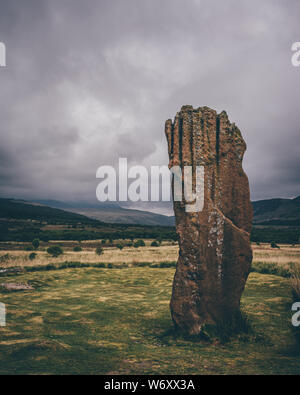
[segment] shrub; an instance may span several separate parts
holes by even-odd
[[[98,255],[102,255],[104,251],[102,247],[100,246],[99,245],[96,249],[96,254]]]
[[[280,248],[273,240],[271,243],[271,248]]]
[[[116,247],[121,250],[125,247],[121,244],[117,244]]]
[[[33,252],[29,254],[29,260],[34,260],[36,258],[37,254]]]
[[[101,244],[104,244],[102,245],[106,244],[106,239],[102,239]]]
[[[134,243],[134,247],[136,248],[145,246],[145,244],[144,240],[140,239],[138,240]]]
[[[108,263],[107,268],[113,268],[113,265],[110,263]]]
[[[93,265],[94,267],[99,268],[105,268],[106,267],[105,263],[97,263]]]
[[[153,241],[151,244],[152,247],[159,247],[159,243],[157,241]]]
[[[54,257],[58,257],[59,255],[63,254],[63,249],[59,246],[57,246],[53,245],[55,246],[51,246],[47,249],[47,253]]]
[[[39,248],[40,243],[39,239],[35,238],[32,242],[32,245],[35,250]]]
[[[160,268],[167,268],[176,267],[176,262],[161,262],[159,265]]]
[[[159,268],[159,263],[151,263],[149,267],[152,268]]]
[[[78,252],[82,251],[82,250],[81,246],[75,246],[73,249],[74,252]]]
[[[4,262],[8,262],[6,261],[10,260],[11,257],[10,254],[6,253],[6,254],[0,256],[0,263]]]
[[[33,251],[34,249],[35,248],[31,245],[25,247],[25,251]]]
[[[147,262],[136,262],[135,261],[134,266],[139,267],[146,267],[151,265]]]
[[[49,264],[47,265],[43,265],[28,267],[25,268],[26,272],[31,272],[44,271],[55,270],[58,268],[53,264]]]

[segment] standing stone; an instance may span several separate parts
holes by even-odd
[[[252,216],[248,179],[242,168],[242,161],[246,146],[240,131],[235,124],[230,122],[225,111],[219,113],[207,107],[195,109],[191,106],[183,106],[180,112],[176,114],[174,122],[166,120],[165,130],[168,142],[169,160],[169,167],[178,166],[192,166],[194,171],[197,166],[204,166],[204,205],[201,212],[185,212],[186,202],[173,201],[176,221],[176,228],[179,238],[179,253],[170,306],[173,321],[177,329],[193,335],[199,334],[204,324],[215,324],[229,320],[240,312],[240,301],[251,266],[252,254],[250,239]]]

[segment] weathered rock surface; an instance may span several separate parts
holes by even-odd
[[[9,291],[33,290],[34,289],[31,285],[20,283],[0,283],[0,287],[4,288]]]
[[[250,269],[252,258],[250,239],[252,216],[248,179],[242,168],[242,161],[246,146],[240,131],[234,123],[230,123],[226,112],[219,113],[205,106],[194,110],[192,106],[183,106],[173,121],[168,119],[165,126],[170,160],[169,167],[177,165],[181,166],[204,166],[204,206],[201,212],[186,212],[185,208],[186,202],[173,202],[180,248],[170,307],[173,320],[177,328],[193,335],[200,334],[203,324],[215,324],[227,320],[240,311],[240,300]]]

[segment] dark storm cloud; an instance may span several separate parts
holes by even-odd
[[[182,104],[205,105],[228,112],[230,119],[240,127],[248,146],[244,166],[249,176],[253,200],[275,196],[290,197],[299,194],[299,137],[300,69],[291,65],[291,44],[300,40],[300,5],[298,1],[260,1],[142,0],[50,0],[0,0],[0,40],[7,45],[7,68],[0,68],[0,127],[1,149],[0,169],[1,189],[3,195],[29,198],[94,199],[97,182],[95,175],[97,167],[104,164],[116,164],[119,157],[128,157],[129,163],[154,164],[168,163],[164,133],[164,120],[174,116]]]

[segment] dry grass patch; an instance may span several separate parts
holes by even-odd
[[[35,259],[31,261],[29,258],[29,251],[23,251],[9,250],[1,253],[0,256],[7,256],[0,263],[0,267],[10,267],[43,266],[51,264],[55,264],[62,261],[67,262],[77,262],[90,264],[94,264],[100,262],[116,264],[133,264],[143,262],[151,262],[155,263],[164,262],[172,262],[177,260],[178,254],[178,246],[167,245],[163,245],[159,247],[154,247],[148,246],[136,248],[132,247],[125,247],[121,250],[115,247],[111,247],[105,248],[102,255],[97,255],[94,248],[85,248],[80,252],[64,251],[64,254],[56,258],[51,257],[47,252],[39,250],[35,251],[37,255]]]
[[[263,244],[259,246],[255,245],[252,245],[253,251],[253,262],[258,262],[275,263],[279,265],[288,266],[292,263],[296,264],[300,264],[300,246],[292,247],[288,245],[279,245],[279,249],[274,248],[270,248],[270,244]]]
[[[298,264],[293,267],[292,274],[291,283],[293,294],[295,301],[299,301],[300,299],[300,264]]]

